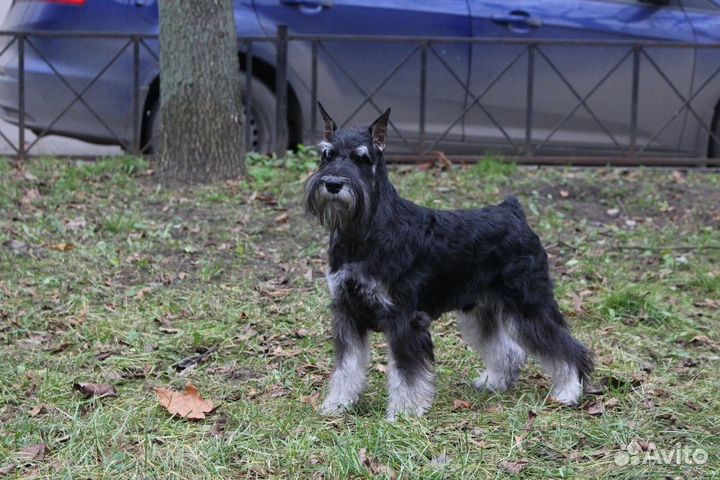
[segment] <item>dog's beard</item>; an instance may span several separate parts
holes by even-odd
[[[306,213],[318,219],[319,223],[328,231],[345,229],[347,225],[361,217],[363,199],[367,197],[358,186],[347,184],[336,194],[331,194],[320,179],[320,175],[316,174],[311,177],[306,184],[306,196],[305,201]]]

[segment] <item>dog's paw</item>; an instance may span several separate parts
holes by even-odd
[[[578,383],[577,385],[565,385],[564,388],[557,388],[552,391],[550,397],[553,401],[572,407],[578,407],[582,394],[582,385]]]
[[[505,376],[497,373],[485,370],[478,378],[476,378],[473,382],[475,388],[480,391],[502,392],[507,390],[513,385],[513,381]]]
[[[336,416],[341,415],[347,411],[351,407],[353,402],[346,400],[338,400],[327,398],[321,405],[318,410],[318,413],[324,416]]]
[[[395,422],[400,416],[404,415],[410,417],[422,417],[429,411],[430,407],[429,405],[417,405],[410,407],[389,407],[385,417],[388,422]]]

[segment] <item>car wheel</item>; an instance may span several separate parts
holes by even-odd
[[[268,154],[274,151],[276,134],[275,121],[275,98],[273,92],[263,83],[257,79],[253,78],[252,83],[252,114],[250,119],[251,137],[251,145],[246,146],[247,150]],[[146,153],[154,154],[158,151],[160,134],[160,123],[159,100],[156,100],[147,115],[149,129]],[[241,88],[243,92],[243,101],[246,78],[245,73],[240,73]]]

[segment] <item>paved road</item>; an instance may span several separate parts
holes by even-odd
[[[40,154],[63,155],[110,155],[120,153],[121,149],[117,147],[101,146],[59,136],[51,135],[42,138],[37,144],[32,147],[31,153],[36,155]],[[0,120],[0,131],[17,146],[19,129],[15,126]],[[0,19],[4,19],[13,0],[0,0]],[[14,153],[13,148],[0,136],[0,155]],[[27,129],[25,135],[27,144],[32,143],[37,137]]]

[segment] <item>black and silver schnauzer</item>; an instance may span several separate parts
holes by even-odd
[[[355,404],[366,384],[366,373],[370,360],[370,331],[383,332],[389,346],[389,404],[386,417],[392,421],[400,414],[421,416],[430,409],[433,399],[433,346],[429,329],[430,321],[449,311],[457,311],[463,338],[482,358],[487,368],[473,383],[478,390],[504,391],[515,384],[528,353],[535,354],[552,379],[552,397],[563,404],[576,405],[593,368],[592,353],[573,336],[555,301],[546,252],[527,222],[519,201],[511,196],[498,205],[472,210],[441,211],[420,207],[401,197],[389,180],[384,156],[390,108],[367,128],[339,128],[320,105],[325,127],[324,140],[320,143],[321,167],[306,181],[306,211],[330,233],[328,284],[332,296],[335,367],[329,382],[329,391],[319,411],[325,414],[338,414]]]

